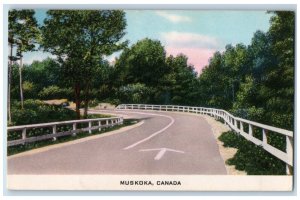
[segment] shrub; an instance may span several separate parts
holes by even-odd
[[[120,87],[117,95],[122,102],[125,103],[145,103],[149,102],[154,93],[153,94],[153,89],[148,87],[144,84],[138,83],[134,83],[136,84],[130,84]]]
[[[61,88],[57,86],[53,85],[52,86],[46,87],[41,90],[38,94],[39,98],[44,99],[55,99],[68,98],[72,97],[72,89],[70,88]]]
[[[238,150],[234,157],[227,160],[226,163],[229,165],[235,165],[235,169],[246,171],[248,175],[282,175],[286,174],[285,167],[286,167],[285,163],[277,158],[266,151],[260,146],[256,145],[235,133],[231,131],[222,134],[218,139],[223,142],[225,147],[230,147],[237,148]]]
[[[35,100],[29,99],[24,101],[24,109],[21,109],[21,107],[20,102],[14,101],[11,108],[12,108],[12,117],[13,123],[10,125],[23,125],[28,124],[45,123],[50,122],[76,119],[76,113],[73,111],[58,105],[49,105],[39,100]]]

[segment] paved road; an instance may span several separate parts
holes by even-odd
[[[163,174],[183,175],[194,174],[226,174],[224,163],[220,155],[217,144],[212,132],[210,125],[201,117],[188,114],[167,112],[147,111],[131,111],[110,111],[113,113],[117,113],[129,118],[138,118],[144,120],[143,124],[135,128],[119,133],[70,145],[66,145],[29,155],[25,155],[8,158],[8,174],[113,174],[154,174],[158,175]]]

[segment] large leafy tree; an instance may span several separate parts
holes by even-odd
[[[164,49],[159,40],[152,40],[147,38],[139,41],[130,48],[125,50],[121,55],[119,59],[117,60],[116,65],[117,70],[120,72],[120,78],[123,82],[128,84],[135,83],[143,83],[147,86],[155,86],[159,83],[162,76],[167,72],[167,68],[165,64],[166,53]]]
[[[287,11],[281,11],[279,12],[275,12],[275,14],[271,19],[271,25],[268,33],[269,35],[271,46],[271,52],[273,56],[276,60],[274,64],[266,70],[266,79],[264,82],[264,86],[261,91],[261,95],[265,95],[265,106],[268,111],[267,117],[271,119],[271,123],[277,126],[281,126],[285,128],[293,128],[294,95],[294,79],[295,57],[295,13]]]
[[[126,22],[125,19],[125,14],[123,11],[113,10],[49,10],[47,13],[48,15],[44,22],[44,26],[42,28],[41,27],[44,39],[42,45],[45,50],[57,56],[57,61],[63,66],[64,76],[68,83],[72,85],[74,89],[77,117],[80,118],[80,114],[79,110],[81,101],[84,101],[85,105],[85,116],[87,115],[87,111],[90,95],[90,91],[92,83],[95,78],[95,74],[96,66],[99,65],[104,55],[108,55],[123,48],[128,43],[124,42],[119,42],[125,33]]]
[[[158,40],[154,40],[147,38],[145,38],[132,45],[131,47],[124,50],[116,62],[115,69],[116,76],[119,81],[117,86],[121,89],[120,92],[125,91],[122,89],[122,85],[128,85],[125,87],[132,88],[133,84],[137,84],[137,87],[134,86],[133,88],[139,88],[139,90],[143,89],[145,94],[147,93],[149,97],[143,97],[147,103],[163,103],[159,100],[163,94],[162,87],[165,74],[168,73],[168,68],[165,63],[166,55],[164,48]],[[142,85],[144,87],[139,87]]]
[[[196,105],[198,95],[197,92],[198,83],[197,78],[197,74],[195,71],[193,66],[188,64],[188,57],[182,54],[180,54],[175,57],[171,55],[166,60],[166,64],[169,68],[169,72],[165,75],[164,79],[165,93],[164,103],[168,103],[182,105]]]

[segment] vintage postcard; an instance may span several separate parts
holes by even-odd
[[[161,9],[145,10],[82,9],[11,8],[7,10],[7,75],[7,180],[8,190],[96,190],[167,191],[292,191],[294,168],[294,82],[295,60],[295,10],[165,10]]]

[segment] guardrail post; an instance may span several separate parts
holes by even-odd
[[[289,160],[292,161],[293,159],[293,139],[291,137],[287,136],[286,137],[286,152]],[[286,171],[287,175],[292,175],[293,173],[293,171],[292,166],[291,166],[287,164],[286,167]]]
[[[249,135],[252,136],[253,136],[253,127],[250,123],[249,125]]]
[[[73,131],[76,131],[76,123],[73,123]],[[75,132],[71,134],[73,135],[71,136],[76,136],[76,132]]]
[[[93,133],[92,132],[91,128],[92,126],[92,122],[90,120],[88,124],[89,129],[87,130],[89,130],[89,134]]]
[[[243,133],[244,131],[243,123],[244,122],[240,121],[240,133]]]
[[[57,132],[56,125],[53,125],[52,128],[52,134],[56,134]],[[56,141],[57,138],[55,137],[53,137],[53,141]]]
[[[99,127],[98,131],[101,131],[101,121],[98,121],[98,125]]]
[[[238,120],[234,119],[234,126],[237,130],[237,121]]]
[[[268,143],[267,138],[267,130],[263,129],[262,128],[263,140],[263,144],[267,144]]]
[[[26,134],[26,128],[23,128],[22,131],[22,140],[24,140],[24,143],[22,144],[25,144]]]
[[[160,104],[159,109],[161,112],[161,106]]]

